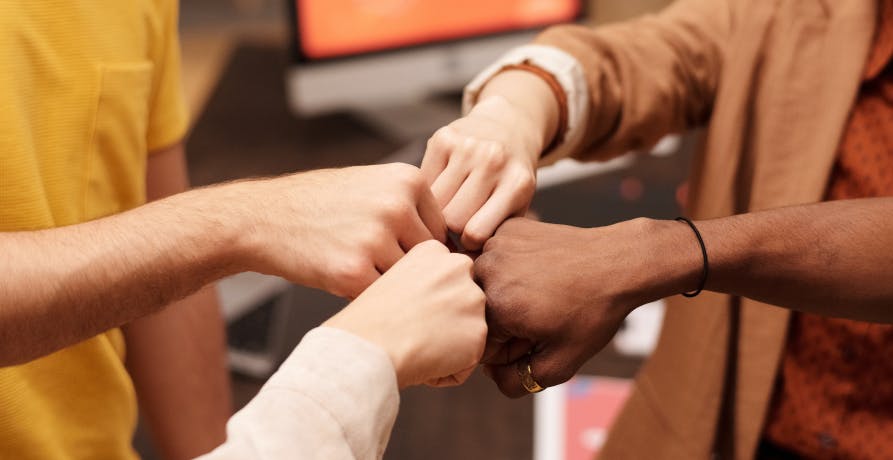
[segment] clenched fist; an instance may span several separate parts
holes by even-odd
[[[654,300],[678,293],[679,286],[694,288],[700,268],[700,261],[687,227],[678,223],[639,219],[601,228],[585,229],[516,218],[505,222],[484,247],[483,254],[475,261],[475,276],[486,291],[489,338],[483,362],[488,365],[488,373],[506,396],[518,397],[528,394],[520,382],[517,366],[519,361],[530,359],[531,375],[544,388],[566,382],[588,359],[607,345],[626,317],[634,308]],[[662,254],[661,248],[679,248],[680,254]],[[685,264],[669,264],[683,259]]]
[[[544,149],[554,136],[557,124],[558,105],[549,86],[539,77],[526,71],[509,71],[500,74],[491,80],[482,94],[479,103],[464,117],[437,131],[429,142],[421,169],[443,211],[449,229],[461,235],[461,241],[465,249],[478,250],[504,220],[510,217],[523,215],[528,208],[535,192],[537,163]],[[489,96],[493,92],[501,95]]]
[[[484,317],[484,294],[472,279],[472,259],[460,254],[451,254],[445,246],[430,240],[417,246],[346,308],[327,322],[325,326],[341,328],[378,345],[388,353],[395,367],[400,388],[425,383],[436,386],[456,385],[465,381],[479,363],[487,334],[487,327]]]
[[[325,290],[340,296],[355,297],[419,243],[428,240],[446,241],[446,228],[440,209],[418,169],[410,164],[393,164],[313,171],[268,180],[248,181],[239,184],[239,199],[247,205],[241,208],[235,219],[250,219],[251,234],[248,255],[253,262],[251,268],[255,271],[282,276],[296,283]]]

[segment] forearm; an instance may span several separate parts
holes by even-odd
[[[135,386],[140,403],[141,414],[147,422],[157,448],[164,459],[189,459],[208,452],[225,440],[225,424],[231,413],[231,398],[226,355],[225,329],[215,286],[211,284],[186,298],[168,306],[162,311],[126,324],[123,329],[127,345],[127,367]],[[146,194],[148,201],[155,201],[186,191],[189,187],[184,149],[181,142],[171,147],[151,153],[147,162]]]
[[[893,323],[893,198],[840,201],[791,207],[695,223],[703,236],[711,268],[705,289],[750,298],[771,304],[806,312],[869,321]],[[663,269],[676,280],[670,290],[679,293],[695,288],[702,269],[697,241],[690,229],[678,222],[660,222],[654,237],[663,247],[659,255],[678,261]],[[683,241],[687,231],[688,243]]]
[[[288,458],[311,459],[366,459],[381,458],[397,413],[399,398],[394,369],[385,351],[350,333],[334,328],[322,327],[310,331],[286,361],[249,404],[232,417],[228,424],[226,442],[202,459],[273,459]]]
[[[123,326],[127,345],[127,367],[136,388],[142,415],[147,422],[158,450],[166,460],[193,458],[209,451],[225,441],[225,424],[232,412],[224,327],[216,291],[212,284],[192,295],[167,307],[158,313],[137,320]]]
[[[226,202],[238,198],[230,185],[178,195],[122,214],[74,226],[38,231],[0,234],[0,303],[0,366],[21,363],[49,353],[158,310],[165,305],[189,295],[211,281],[237,271],[243,218],[239,213],[226,211]]]

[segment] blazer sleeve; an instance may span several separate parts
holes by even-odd
[[[231,418],[227,425],[227,439],[225,443],[202,458],[206,460],[297,459],[327,460],[356,459],[381,459],[397,414],[399,399],[396,376],[389,358],[381,349],[347,332],[331,328],[320,327],[309,332],[294,351],[253,400]]]
[[[585,78],[586,89],[574,89],[575,94],[585,94],[588,100],[583,132],[575,144],[563,150],[565,154],[583,160],[604,160],[629,151],[648,148],[669,132],[677,132],[706,123],[710,116],[722,68],[724,50],[732,23],[729,0],[679,0],[658,14],[645,16],[634,20],[595,28],[576,25],[557,26],[546,30],[536,40],[536,45],[556,48],[574,57],[579,63]],[[542,163],[551,163],[558,158],[544,158]]]

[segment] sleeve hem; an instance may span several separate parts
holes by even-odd
[[[463,114],[467,114],[477,102],[478,97],[486,83],[507,66],[526,64],[535,66],[552,75],[565,92],[567,104],[567,127],[562,140],[550,150],[544,153],[540,160],[540,165],[551,164],[561,158],[569,156],[581,145],[585,131],[585,124],[589,114],[589,91],[581,65],[573,56],[553,46],[532,44],[523,46],[510,51],[478,75],[466,86],[463,99]]]
[[[357,458],[381,458],[388,441],[399,404],[399,394],[395,371],[387,354],[378,347],[348,332],[336,328],[320,327],[309,332],[298,347],[266,385],[273,389],[299,392],[327,410],[339,423],[351,450]]]

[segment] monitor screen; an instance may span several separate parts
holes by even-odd
[[[298,54],[304,60],[328,59],[477,36],[529,29],[575,20],[582,14],[583,0],[290,0],[296,2]]]

